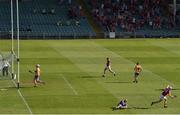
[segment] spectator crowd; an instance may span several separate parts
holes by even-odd
[[[116,31],[117,27],[124,31],[130,31],[130,32],[145,28],[154,29],[168,28],[170,29],[174,27],[174,18],[173,14],[167,12],[170,8],[170,7],[166,1],[167,0],[88,0],[88,5],[89,3],[92,11],[93,17],[100,25],[113,32]]]

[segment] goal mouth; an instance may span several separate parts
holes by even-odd
[[[17,62],[17,55],[16,57],[15,53],[11,52],[9,52],[5,55],[2,54],[2,52],[0,52],[0,80],[7,79],[14,79],[15,81],[16,77],[16,71],[17,69],[16,68],[17,64],[13,62]],[[5,71],[4,73],[3,70],[5,66],[5,63],[8,68],[8,75]],[[13,63],[13,67],[12,65]]]
[[[12,60],[15,61],[14,59],[16,58],[14,58],[15,56],[15,55],[11,53],[10,53],[7,55],[5,56],[1,54],[3,53],[0,53],[0,70],[1,72],[4,66],[4,61],[7,61],[11,67]]]
[[[1,53],[0,54],[0,71],[2,71],[3,67],[3,57]]]

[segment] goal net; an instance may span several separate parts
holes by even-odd
[[[1,53],[0,54],[0,71],[2,71],[4,63],[3,65],[3,57]]]
[[[12,69],[13,69],[15,68],[11,68],[12,64],[13,63],[11,62],[16,60],[12,60],[16,58],[12,58],[16,56],[11,53],[6,54],[8,55],[2,55],[4,54],[0,53],[0,71],[1,72],[0,76],[2,80],[4,77],[2,77],[6,75],[3,75],[3,69],[5,66],[8,67],[8,77],[5,78],[7,79],[8,78],[12,78],[11,74],[12,76]],[[14,76],[13,79],[16,79]]]
[[[18,84],[15,86],[19,88],[19,81],[20,83],[19,77],[20,69],[19,71],[20,66],[19,59],[19,4],[18,6],[19,2],[20,1],[16,0],[16,3],[11,0],[10,0],[11,8],[10,6],[11,12],[10,16],[9,14],[11,20],[8,21],[11,21],[11,30],[9,30],[11,34],[11,42],[8,40],[0,42],[0,46],[2,46],[0,50],[0,72],[3,70],[9,70],[7,71],[9,77],[10,75],[9,79],[10,78],[16,79],[16,75],[17,73],[17,80],[14,82]],[[8,65],[3,63],[5,63],[5,60],[8,63],[9,67],[8,69],[7,68],[3,69],[5,67],[4,65]],[[0,74],[0,76],[2,76],[2,74]],[[0,77],[1,78],[3,78],[4,77]],[[3,73],[4,71],[2,72]]]

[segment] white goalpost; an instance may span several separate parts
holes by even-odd
[[[13,11],[13,0],[11,0],[11,53],[12,59],[11,66],[11,70],[12,78],[14,78],[14,60],[13,62],[14,58],[14,24]]]
[[[19,68],[20,64],[19,60],[20,62],[19,57],[19,7],[18,0],[16,0],[16,4],[17,8],[16,7],[17,11],[17,43],[18,47],[17,48],[17,67],[18,65],[17,69],[18,67],[17,72],[17,80],[18,78],[17,82],[18,80],[17,85],[19,89],[20,77],[20,73],[19,75],[20,71],[20,66]]]
[[[11,53],[12,57],[11,66],[12,78],[15,78],[16,76],[16,74],[14,70],[16,70],[13,68],[15,68],[14,64],[14,60],[18,61],[17,62],[17,87],[19,90],[20,86],[20,67],[19,52],[19,5],[18,0],[16,0],[16,20],[17,18],[16,23],[17,28],[16,26],[17,32],[16,36],[17,38],[17,55],[16,52],[14,50],[14,12],[13,8],[14,10],[13,4],[13,0],[11,0]]]

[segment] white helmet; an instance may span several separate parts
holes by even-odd
[[[169,85],[166,87],[172,89],[172,86]]]
[[[172,86],[168,87],[171,89],[172,89]]]
[[[40,67],[40,64],[36,64],[36,67]]]

